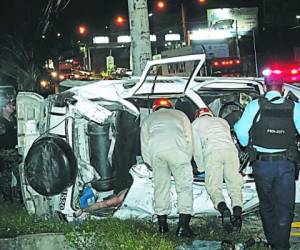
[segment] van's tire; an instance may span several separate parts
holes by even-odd
[[[77,160],[69,144],[61,138],[52,136],[44,136],[33,143],[25,159],[24,169],[26,179],[30,186],[37,192],[42,195],[47,196],[57,195],[58,194],[75,183],[78,170]]]

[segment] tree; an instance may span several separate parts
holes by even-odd
[[[4,43],[3,39],[0,48],[0,66],[0,73],[2,76],[3,82],[8,83],[15,86],[17,89],[21,90],[34,91],[36,82],[41,73],[41,70],[39,66],[38,59],[34,57],[36,53],[35,53],[26,49],[22,43],[18,42],[15,38],[11,36],[7,36]]]
[[[0,77],[4,83],[13,84],[21,90],[35,91],[37,86],[37,81],[43,73],[43,66],[46,60],[52,58],[53,61],[58,61],[58,56],[62,54],[66,51],[71,51],[74,44],[70,43],[71,39],[70,36],[63,37],[57,35],[56,26],[60,11],[64,9],[70,0],[59,0],[39,1],[29,0],[24,2],[14,2],[16,8],[12,8],[9,17],[15,18],[14,22],[6,22],[8,27],[0,26],[0,30],[4,30],[5,35],[0,36]],[[6,0],[6,4],[12,0]],[[3,5],[5,8],[5,1]]]

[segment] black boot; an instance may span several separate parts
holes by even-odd
[[[158,232],[161,234],[169,232],[169,230],[167,222],[167,215],[160,215],[156,216],[158,217]]]
[[[232,223],[233,227],[233,231],[236,232],[240,232],[242,225],[242,208],[239,206],[235,206],[233,209]]]
[[[220,202],[217,207],[219,211],[221,214],[222,223],[223,229],[227,232],[232,232],[233,229],[231,219],[231,213],[225,202]]]
[[[193,237],[197,235],[192,231],[189,224],[190,223],[191,215],[189,214],[179,214],[179,222],[178,227],[176,231],[176,235],[179,237]]]

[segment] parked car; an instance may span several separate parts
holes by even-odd
[[[29,213],[40,215],[55,214],[69,221],[77,220],[73,213],[80,207],[80,199],[86,187],[91,187],[96,200],[100,201],[121,190],[128,189],[124,201],[107,213],[119,218],[153,218],[153,190],[152,171],[143,163],[140,150],[139,135],[141,125],[150,113],[153,101],[159,97],[168,97],[176,108],[186,113],[190,120],[193,121],[196,108],[209,107],[215,115],[227,119],[232,126],[240,116],[245,106],[253,99],[265,93],[261,79],[249,78],[232,78],[202,77],[201,74],[205,56],[200,54],[151,61],[147,64],[141,78],[130,81],[98,81],[71,88],[62,93],[45,98],[33,93],[19,93],[17,100],[18,115],[19,142],[18,149],[23,158],[21,168],[22,190],[26,207]],[[194,179],[194,208],[195,216],[218,214],[213,205],[205,189],[203,180]],[[244,171],[243,207],[245,214],[258,206],[258,199],[248,162]],[[172,180],[172,211],[170,216],[177,216],[175,184]],[[94,217],[106,216],[107,212],[102,211]],[[229,200],[227,192],[224,185],[225,198]],[[297,192],[297,203],[300,199],[299,192]]]

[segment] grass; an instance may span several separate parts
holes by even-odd
[[[52,219],[45,220],[28,215],[24,207],[18,204],[2,203],[0,210],[0,238],[11,238],[19,235],[41,233],[64,233],[72,246],[78,249],[114,249],[135,250],[150,249],[167,250],[175,249],[177,246],[185,244],[190,245],[191,241],[178,239],[174,235],[176,228],[176,224],[170,224],[170,233],[165,236],[161,236],[156,233],[157,228],[156,224],[148,221],[125,220],[121,220],[114,218],[110,218],[99,220],[88,220],[80,224],[76,224],[68,223]],[[257,229],[247,229],[248,227],[243,228],[242,232],[238,234],[229,234],[224,232],[221,227],[219,219],[214,217],[194,219],[192,223],[194,231],[201,234],[196,238],[199,240],[208,240],[219,241],[227,239],[236,242],[242,242],[253,236]],[[257,247],[252,249],[266,249]]]

